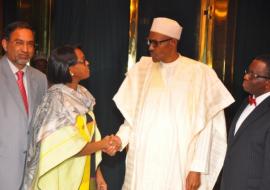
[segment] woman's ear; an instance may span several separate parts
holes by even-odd
[[[71,66],[69,69],[69,72],[72,78],[74,75],[74,71],[73,73]]]

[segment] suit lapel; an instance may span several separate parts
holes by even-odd
[[[31,68],[28,68],[26,72],[27,81],[28,91],[28,97],[29,111],[29,115],[28,117],[30,122],[34,111],[34,107],[36,100],[36,95],[38,94],[37,91],[38,85],[35,79],[34,78],[33,72],[32,72]]]
[[[242,123],[234,137],[233,136],[232,144],[236,142],[239,137],[240,136],[248,129],[251,127],[253,127],[255,126],[251,124],[257,121],[256,120],[260,118],[260,117],[264,115],[264,113],[270,110],[270,97],[268,97],[255,108]]]
[[[14,99],[14,100],[17,104],[19,108],[23,113],[26,119],[28,117],[24,107],[23,99],[22,98],[17,84],[16,79],[10,67],[6,57],[5,57],[1,60],[3,60],[2,65],[3,71],[2,76],[3,74],[4,85],[5,83],[8,90],[9,90],[10,94]]]
[[[233,141],[234,137],[234,133],[236,125],[237,122],[241,114],[246,107],[247,105],[247,99],[245,99],[241,105],[233,119],[233,120],[230,127],[228,138],[228,144],[230,145]]]

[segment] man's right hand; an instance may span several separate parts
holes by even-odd
[[[110,138],[109,142],[109,146],[107,148],[103,149],[104,152],[111,156],[113,156],[117,153],[116,152],[120,150],[122,144],[121,139],[117,136],[111,135]]]

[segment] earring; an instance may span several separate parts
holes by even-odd
[[[70,74],[73,78],[74,74],[74,73],[70,72]]]

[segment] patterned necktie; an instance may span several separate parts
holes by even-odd
[[[253,96],[249,95],[248,100],[249,105],[253,105],[253,103],[255,107],[256,105],[256,100]]]
[[[24,86],[23,79],[24,72],[22,71],[18,71],[16,74],[18,78],[17,81],[18,86],[23,100],[25,109],[28,115],[28,103],[26,91]]]

